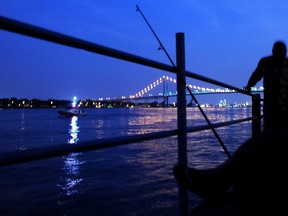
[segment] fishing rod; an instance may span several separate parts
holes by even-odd
[[[175,66],[175,65],[173,61],[165,48],[161,42],[157,35],[148,21],[142,12],[138,5],[136,5],[136,12],[140,12],[141,15],[150,29],[157,40],[159,44],[159,46],[158,50],[163,50],[171,63],[173,66],[174,68]]]
[[[225,145],[218,134],[213,126],[205,113],[199,104],[198,101],[195,96],[192,92],[188,85],[186,84],[184,79],[181,75],[180,77],[180,80],[185,84],[186,88],[199,109],[202,115],[206,121],[210,128],[213,132],[215,136],[219,142],[222,148],[228,157],[229,158],[231,158],[231,156]],[[158,50],[163,50],[174,68],[176,68],[176,66],[165,48],[161,42],[159,38],[148,21],[145,16],[137,4],[136,6],[136,12],[140,12],[141,15],[150,29],[157,40],[159,44],[159,46]]]

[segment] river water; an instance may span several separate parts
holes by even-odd
[[[172,173],[172,168],[177,162],[177,137],[171,137],[100,150],[82,153],[72,153],[65,156],[20,164],[0,168],[0,216],[30,215],[93,216],[115,216],[178,215],[178,188]],[[81,145],[81,142],[99,139],[147,133],[175,129],[177,125],[177,110],[173,108],[143,108],[131,109],[122,108],[118,109],[86,109],[88,116],[67,118],[58,116],[57,109],[28,109],[0,110],[0,153],[5,153],[11,151],[20,151],[34,147],[49,146],[66,143],[68,145]],[[188,134],[188,165],[198,168],[206,168],[218,165],[227,158],[211,130]],[[251,136],[251,122],[239,124],[215,129],[231,154],[243,142]],[[251,108],[206,108],[205,112],[212,123],[242,118],[251,117]],[[195,108],[187,108],[187,114],[188,126],[206,125],[206,123],[200,112]],[[202,200],[191,193],[189,197],[190,208],[195,206]]]

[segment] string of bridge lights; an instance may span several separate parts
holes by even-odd
[[[168,76],[164,76],[158,79],[154,82],[143,89],[139,91],[139,92],[134,95],[131,95],[130,98],[134,98],[141,97],[146,93],[147,93],[152,90],[152,89],[156,87],[164,81],[162,80],[166,80],[171,82],[176,83],[176,79],[172,78]]]
[[[152,89],[156,87],[165,81],[168,81],[176,84],[177,83],[176,79],[168,76],[164,76],[160,78],[135,94],[134,95],[130,95],[130,98],[137,98],[142,97],[145,95],[143,94],[149,93]],[[235,90],[231,90],[227,88],[222,89],[218,88],[216,89],[210,88],[206,88],[189,84],[186,85],[191,89],[194,89],[195,92],[202,93],[222,93],[226,92],[228,93],[235,92]],[[262,89],[262,92],[264,88],[262,86],[259,88],[260,92]],[[256,91],[257,89],[255,86],[252,90]],[[160,92],[159,95],[161,94]]]

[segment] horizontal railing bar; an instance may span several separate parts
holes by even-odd
[[[194,95],[198,95],[213,94],[231,94],[240,93],[236,91],[232,91],[234,92],[205,92],[207,93],[201,92],[193,92]],[[256,91],[252,91],[250,92],[252,96],[252,92],[253,94],[256,93],[263,93],[263,92],[262,90],[258,90]],[[190,95],[188,92],[187,95]],[[168,94],[167,96],[169,96]]]
[[[41,160],[47,158],[51,158],[66,155],[70,153],[79,152],[84,152],[109,148],[133,143],[155,139],[158,139],[172,136],[177,135],[177,130],[172,130],[168,131],[164,131],[145,134],[121,137],[102,139],[91,141],[87,141],[76,144],[63,144],[43,147],[27,149],[25,150],[14,151],[2,153],[0,155],[0,167],[16,164],[38,160]]]
[[[216,123],[212,124],[213,128],[217,128],[221,127],[228,126],[235,124],[244,122],[249,121],[250,121],[255,118],[257,117],[249,117],[247,118],[246,118],[235,120],[228,121],[224,122]],[[188,133],[195,132],[197,132],[205,130],[210,129],[210,126],[208,125],[199,125],[201,126],[188,127],[187,130]]]
[[[82,142],[78,144],[63,144],[44,147],[35,148],[23,150],[6,152],[0,154],[0,167],[12,165],[55,157],[66,155],[70,153],[77,152],[84,152],[96,150],[106,149],[112,147],[120,146],[135,143],[144,141],[164,138],[174,136],[178,134],[177,130],[172,130],[168,131],[164,131],[146,134],[112,138],[106,139],[102,139],[91,141]],[[246,121],[254,119],[251,117],[242,119],[213,124],[213,127],[216,128],[230,125],[240,123]],[[197,132],[210,129],[209,125],[204,125],[202,126],[198,126],[187,128],[187,133]]]
[[[144,99],[161,98],[166,97],[175,97],[178,95],[176,94],[169,94],[167,95],[163,95],[147,96],[141,96],[132,98],[128,98],[120,99],[122,101],[136,100],[139,99],[139,100]],[[195,95],[199,95],[216,94],[231,94],[240,93],[236,91],[232,92],[205,92],[207,93],[201,92],[191,92]],[[258,91],[251,91],[251,93],[262,93],[264,92],[260,90]],[[188,96],[191,94],[188,92],[185,94]],[[116,99],[112,99],[109,101],[113,101]],[[263,100],[262,98],[261,100]]]
[[[251,96],[253,96],[254,95],[249,92],[244,90],[233,86],[216,80],[209,78],[206,77],[192,72],[186,71],[186,76],[192,78],[203,81],[223,87],[233,90],[237,91],[237,92],[245,94]]]
[[[158,62],[141,57],[124,52],[94,43],[90,42],[63,34],[28,24],[11,19],[0,16],[0,29],[2,29],[16,33],[48,41],[68,46],[85,50],[91,52],[131,62],[138,63],[144,65],[162,70],[169,71],[175,73],[177,72],[174,67]]]
[[[145,58],[114,49],[94,43],[90,42],[63,34],[59,33],[49,30],[25,23],[1,16],[0,17],[0,29],[1,29],[28,36],[52,42],[84,50],[95,53],[100,54],[119,59],[140,64],[155,68],[162,70],[168,71],[176,74],[176,68],[162,63]],[[238,88],[198,74],[186,71],[186,76],[220,86],[235,90],[235,91],[252,96],[252,94],[248,92]]]

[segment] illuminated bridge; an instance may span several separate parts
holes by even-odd
[[[122,96],[121,99],[123,101],[130,101],[153,100],[157,100],[162,98],[165,104],[168,105],[168,98],[177,96],[177,92],[176,90],[172,91],[168,89],[169,84],[175,84],[177,83],[176,79],[168,76],[163,76],[152,83],[148,85],[134,94],[129,96],[129,97]],[[193,94],[208,94],[237,93],[235,92],[237,91],[226,88],[207,88],[190,84],[187,84],[187,85],[192,93]],[[263,92],[264,89],[261,85],[259,88],[253,87],[251,88],[251,92]],[[162,91],[160,94],[159,91],[159,87],[161,87],[162,85]],[[187,90],[187,95],[191,94]],[[176,86],[177,85],[173,85],[175,89]],[[156,87],[158,87],[157,90],[156,89],[155,91]]]

